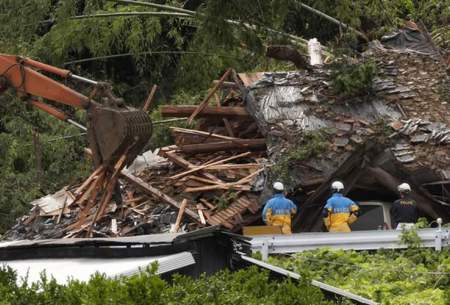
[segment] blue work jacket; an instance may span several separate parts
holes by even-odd
[[[290,200],[285,197],[284,194],[274,194],[271,199],[268,200],[263,210],[262,215],[263,221],[266,222],[266,214],[269,207],[272,211],[272,215],[289,215],[291,214],[293,209],[297,209],[297,206]]]
[[[355,208],[358,209],[357,205],[350,199],[344,196],[340,193],[333,193],[331,197],[327,200],[327,202],[324,209],[328,209],[331,213],[335,214],[344,213],[348,213],[352,212]]]

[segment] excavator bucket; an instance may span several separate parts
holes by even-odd
[[[96,104],[96,105],[88,109],[88,119],[89,123],[88,132],[88,140],[93,154],[94,162],[98,167],[101,164],[111,164],[125,153],[127,154],[127,164],[131,163],[137,155],[141,153],[144,147],[148,142],[152,134],[152,123],[147,113],[141,110],[126,107],[126,108],[111,107]]]

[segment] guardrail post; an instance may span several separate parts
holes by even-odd
[[[269,244],[268,240],[264,240],[262,243],[261,248],[262,259],[263,261],[267,261],[268,260],[269,252]]]
[[[438,218],[437,221],[438,226],[438,230],[436,231],[435,240],[435,250],[437,251],[441,251],[442,249],[443,232],[442,231],[442,219],[440,218]]]

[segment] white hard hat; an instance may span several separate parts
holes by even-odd
[[[407,183],[403,183],[398,186],[398,191],[401,192],[410,192],[411,190],[411,188],[409,184]]]
[[[344,184],[342,182],[338,181],[334,181],[331,186],[332,190],[340,191],[344,189]]]
[[[279,191],[283,191],[284,189],[284,185],[280,182],[275,182],[273,185],[273,189]]]

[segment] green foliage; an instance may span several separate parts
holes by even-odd
[[[417,232],[416,228],[412,228],[408,229],[406,228],[402,228],[402,231],[400,239],[401,243],[405,245],[409,248],[419,248],[422,244],[421,239]]]
[[[376,63],[368,61],[368,62],[355,64],[347,62],[338,62],[333,64],[331,77],[332,81],[332,87],[337,94],[343,97],[350,97],[367,95],[371,93],[372,89],[373,81],[376,76]]]
[[[90,168],[89,164],[83,157],[83,150],[86,145],[84,135],[80,135],[80,131],[74,127],[34,110],[27,109],[24,102],[7,96],[0,97],[0,119],[4,126],[4,131],[0,133],[0,171],[2,175],[0,186],[0,233],[9,228],[16,218],[24,214],[29,208],[29,203],[36,198],[55,191],[65,185],[74,182],[87,174]],[[33,143],[33,128],[39,133],[39,141],[42,153],[42,169],[43,175],[38,179],[36,152]],[[66,140],[62,137],[76,135]]]
[[[321,249],[312,251],[306,251],[289,258],[281,257],[270,258],[270,262],[288,269],[366,297],[383,305],[410,305],[414,304],[429,305],[446,305],[450,280],[450,268],[449,249],[439,252],[430,249],[382,250],[373,253],[339,250]]]
[[[238,197],[238,193],[236,191],[230,190],[229,190],[219,196],[214,198],[214,203],[217,207],[219,211],[227,208],[230,204],[234,202],[234,200]]]
[[[185,121],[174,122],[170,122],[170,124],[156,124],[154,125],[152,137],[150,141],[150,148],[154,149],[174,144],[174,140],[171,132],[170,127],[192,128],[195,123],[189,124],[186,119]],[[199,104],[202,98],[202,93],[191,94],[183,90],[181,90],[172,97],[170,101],[164,103],[166,104],[175,105],[189,104],[194,105]],[[163,118],[161,115],[160,109],[156,109],[152,112],[151,117],[152,121],[155,122],[162,121],[169,118]]]
[[[40,282],[30,285],[16,285],[16,276],[11,269],[0,268],[0,293],[2,297],[0,304],[16,305],[21,304],[32,304],[36,305],[53,304],[76,305],[84,304],[97,305],[103,304],[132,305],[160,305],[164,304],[173,305],[190,305],[197,304],[214,305],[219,304],[224,305],[241,304],[256,305],[260,304],[275,305],[286,305],[290,304],[305,305],[330,305],[334,303],[325,300],[323,295],[318,289],[311,286],[305,281],[295,283],[288,280],[282,281],[270,281],[268,272],[261,272],[255,267],[235,272],[223,271],[209,277],[204,275],[197,279],[175,275],[170,285],[155,275],[155,267],[137,275],[115,279],[111,279],[99,274],[92,277],[87,283],[75,281],[71,281],[65,286],[58,285],[55,281],[43,276]]]
[[[306,133],[300,137],[300,141],[287,149],[280,157],[277,161],[275,165],[271,167],[271,172],[274,181],[282,181],[287,186],[287,190],[294,186],[295,178],[295,164],[319,155],[327,149],[328,143],[324,132],[320,131]]]

